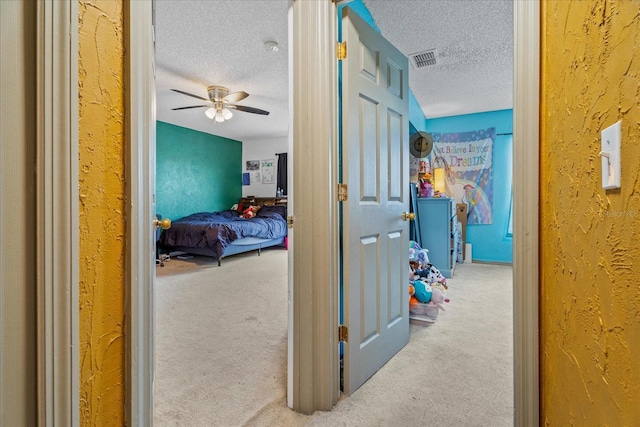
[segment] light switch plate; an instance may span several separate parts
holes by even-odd
[[[618,122],[601,131],[601,153],[600,151],[602,170],[602,188],[609,189],[620,188],[620,175],[621,171],[620,158],[621,132],[621,121]]]

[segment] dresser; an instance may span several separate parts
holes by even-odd
[[[457,213],[455,200],[451,198],[417,198],[417,206],[418,224],[421,242],[421,246],[429,251],[428,254],[430,262],[439,269],[443,276],[449,278],[453,276],[457,257],[456,250],[457,245],[456,236]]]

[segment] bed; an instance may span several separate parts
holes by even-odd
[[[257,250],[259,255],[261,249],[284,244],[287,235],[286,206],[262,206],[254,218],[243,218],[237,210],[228,210],[217,212],[205,212],[195,213],[174,221],[169,229],[162,231],[159,240],[159,246],[165,251],[173,252],[177,251],[212,257],[220,267],[222,258],[235,254]]]

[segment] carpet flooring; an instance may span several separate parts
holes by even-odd
[[[449,280],[448,303],[436,322],[428,326],[411,326],[410,343],[383,367],[352,396],[342,397],[332,411],[303,415],[286,407],[287,325],[287,252],[279,247],[261,252],[237,255],[224,260],[221,267],[202,256],[186,260],[172,259],[162,267],[156,267],[157,277],[155,288],[156,307],[155,356],[156,363],[154,424],[158,426],[283,427],[308,426],[513,426],[513,371],[512,268],[508,266],[468,263],[458,264],[454,277]]]

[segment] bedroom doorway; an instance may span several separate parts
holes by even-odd
[[[515,297],[521,309],[516,320],[516,338],[519,330],[522,334],[522,341],[526,345],[521,348],[536,349],[535,339],[536,323],[535,306],[538,300],[535,292],[537,281],[535,263],[529,260],[535,260],[537,228],[534,219],[525,216],[523,212],[536,212],[533,207],[537,205],[536,192],[522,192],[520,196],[516,193],[514,222],[517,235],[523,236],[523,240],[519,241],[515,250],[515,258],[523,262],[522,269],[514,270],[514,283],[518,283]],[[514,149],[515,164],[516,176],[516,185],[521,189],[528,188],[527,182],[537,182],[537,170],[529,160],[537,157],[537,153],[534,149],[537,138],[536,116],[537,106],[522,102],[525,98],[535,99],[537,88],[537,79],[518,71],[520,86],[516,78],[516,107],[520,108],[520,113],[514,121],[515,132],[514,139],[521,142]],[[516,70],[528,70],[537,67],[537,34],[536,19],[540,9],[528,4],[519,8],[516,4],[516,21],[522,25],[517,32],[522,45],[531,49],[521,49]],[[525,395],[523,400],[519,401],[516,395],[517,408],[526,405],[525,414],[535,414],[535,405],[528,406],[532,402],[538,402],[532,389],[537,389],[538,379],[534,363],[537,359],[537,353],[523,351],[516,344],[516,355],[520,354],[522,363],[516,368],[523,376],[516,379]],[[531,298],[523,298],[526,292]],[[532,144],[523,144],[529,140]],[[529,51],[533,53],[523,54]]]
[[[285,100],[284,110],[289,111],[287,90],[289,46],[287,2],[274,4],[279,16],[267,19],[284,27],[268,35],[280,44],[280,51],[265,50],[259,31],[265,26],[255,21],[241,27],[233,23],[239,18],[236,10],[244,10],[243,16],[253,16],[246,9],[273,7],[267,3],[199,2],[164,2],[154,2],[156,69],[156,147],[157,183],[156,211],[174,221],[192,213],[228,210],[251,199],[268,204],[270,198],[285,199],[278,191],[277,179],[279,154],[291,152],[288,116],[283,123],[279,100],[270,100],[269,87],[281,81],[273,72],[283,73],[285,85],[280,87]],[[288,341],[288,290],[289,256],[287,250],[280,245],[271,248],[225,256],[219,267],[215,259],[192,252],[174,256],[161,267],[156,265],[154,334],[155,344],[155,385],[152,416],[159,425],[170,424],[179,418],[185,424],[198,425],[204,414],[214,425],[245,424],[247,416],[276,401],[286,404]],[[206,108],[180,108],[207,104],[207,85],[224,85],[232,92],[249,94],[234,104],[231,118],[222,123],[205,116]],[[215,42],[207,43],[207,57],[196,51],[205,45],[182,44],[184,35],[221,15],[228,17],[214,29]],[[259,66],[244,63],[237,65],[233,58],[237,51],[249,52]],[[175,59],[188,50],[194,53],[197,60]],[[293,187],[288,184],[287,204],[291,209]],[[274,120],[284,124],[284,130],[269,128]],[[234,167],[223,174],[211,169],[228,168],[231,163]],[[294,171],[290,160],[287,165],[289,178]],[[263,10],[258,15],[264,18],[271,13]],[[250,114],[258,109],[269,114]],[[180,207],[179,215],[170,212]]]

